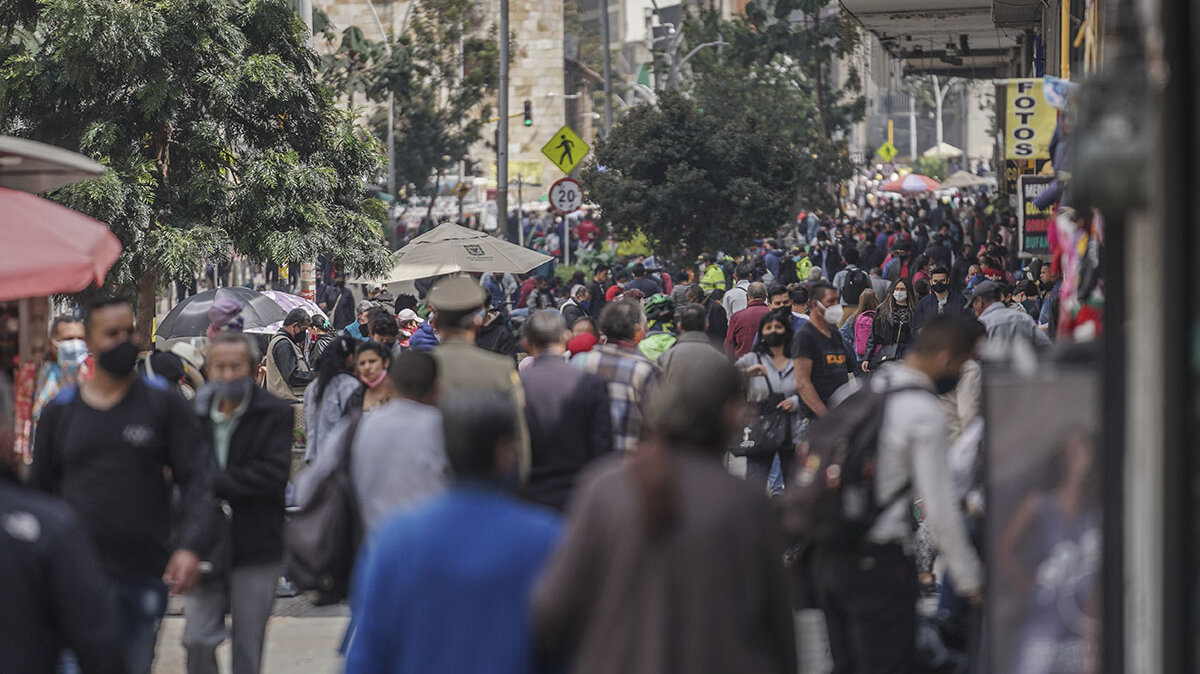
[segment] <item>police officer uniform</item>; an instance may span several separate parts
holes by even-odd
[[[468,315],[482,314],[488,297],[487,291],[472,279],[460,276],[443,279],[429,293],[428,302],[437,313],[437,323],[444,336],[443,343],[431,352],[438,366],[438,389],[444,395],[452,395],[456,392],[485,391],[489,390],[501,392],[513,400],[518,422],[522,474],[527,476],[530,458],[528,436],[525,422],[523,389],[512,359],[476,346],[471,339],[452,333],[451,329]]]

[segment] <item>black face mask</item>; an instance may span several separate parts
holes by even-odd
[[[97,364],[108,373],[119,378],[127,376],[135,367],[138,355],[138,349],[131,341],[125,340],[97,356]]]
[[[303,344],[305,337],[305,331],[302,330],[291,336],[292,341],[298,344]]]
[[[940,282],[931,284],[931,289],[936,293],[940,293],[945,292],[948,288],[948,283],[944,282]]]
[[[346,283],[338,281],[340,282],[335,282],[335,288],[339,290],[344,289]]]
[[[785,333],[774,332],[767,334],[763,334],[760,339],[766,346],[771,347],[779,346],[783,344],[785,340]]]
[[[935,390],[938,395],[944,395],[954,390],[958,384],[959,378],[958,376],[945,375],[934,380],[934,386]]]

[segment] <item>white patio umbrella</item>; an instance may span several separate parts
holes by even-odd
[[[411,241],[408,245],[392,254],[392,269],[382,277],[361,279],[352,282],[373,282],[384,284],[415,280],[440,275],[467,272],[488,272],[525,273],[553,259],[549,256],[527,249],[481,232],[450,223],[445,223]]]
[[[964,154],[962,150],[946,142],[941,142],[925,151],[922,156],[927,157],[940,157],[945,158],[954,157],[958,157]]]
[[[957,171],[941,183],[942,188],[966,188],[983,186],[989,184],[986,179],[975,175],[966,171]]]
[[[0,186],[36,194],[45,192],[103,174],[105,170],[104,166],[80,154],[36,141],[8,136],[0,136]]]

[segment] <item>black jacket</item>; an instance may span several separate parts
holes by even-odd
[[[292,406],[262,389],[251,387],[251,401],[232,433],[225,470],[218,469],[212,448],[213,426],[211,417],[212,391],[205,391],[196,398],[196,409],[202,426],[212,463],[215,498],[228,502],[232,511],[230,523],[233,567],[276,562],[282,559],[285,491],[290,471],[294,420]]]
[[[562,511],[579,472],[593,459],[612,451],[612,418],[607,387],[603,380],[570,365],[561,356],[546,354],[538,357],[520,376],[525,394],[525,412],[532,453],[531,472],[524,495],[530,500]]]
[[[881,308],[877,311],[872,324],[872,329],[867,342],[865,355],[868,362],[879,347],[892,344],[899,344],[900,348],[896,355],[897,359],[903,356],[912,338],[911,313],[908,321],[897,321],[896,317],[891,311],[885,311]]]
[[[918,303],[913,314],[912,324],[913,332],[919,332],[924,325],[938,316],[938,304],[936,294],[930,293]],[[965,315],[967,310],[964,297],[956,292],[950,290],[944,310],[945,315]]]
[[[513,358],[515,362],[519,346],[507,320],[492,311],[491,320],[480,327],[476,336],[476,346],[486,350]]]
[[[67,505],[50,497],[21,487],[7,477],[0,476],[0,554],[0,661],[0,670],[25,674],[51,674],[56,673],[60,648],[71,649],[85,673],[114,674],[125,671],[116,610],[109,593],[108,582],[87,536]]]
[[[569,301],[562,306],[561,311],[562,316],[568,328],[571,328],[575,322],[582,318],[586,317],[590,318],[589,312],[573,301]]]

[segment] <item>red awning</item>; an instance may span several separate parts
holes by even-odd
[[[0,301],[81,291],[92,284],[101,285],[106,274],[121,252],[121,244],[106,225],[80,213],[29,193],[0,187]]]

